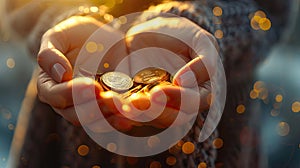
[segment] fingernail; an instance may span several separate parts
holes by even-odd
[[[62,80],[63,76],[66,71],[65,69],[61,64],[57,63],[56,64],[55,63],[51,69],[51,71],[53,78],[56,80],[54,81],[61,82]]]
[[[180,76],[179,75],[179,80],[180,86],[185,87],[193,87],[197,85],[197,81],[195,76],[193,72],[192,71],[188,71],[184,73]]]

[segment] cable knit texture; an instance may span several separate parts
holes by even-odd
[[[207,167],[241,167],[243,158],[240,158],[241,150],[241,146],[238,140],[239,136],[237,133],[241,125],[239,121],[232,122],[227,119],[236,117],[234,113],[236,103],[246,101],[247,93],[253,70],[256,64],[264,58],[266,52],[271,44],[277,40],[276,31],[276,26],[267,32],[262,31],[258,31],[251,29],[249,15],[258,9],[254,1],[242,0],[202,1],[177,2],[171,2],[149,8],[150,11],[167,12],[175,14],[189,19],[208,31],[213,34],[218,30],[222,30],[223,34],[223,38],[217,39],[225,68],[228,82],[228,95],[230,98],[226,104],[225,112],[219,127],[220,131],[220,135],[227,144],[219,151],[213,147],[213,141],[218,135],[216,130],[205,142],[199,143],[197,139],[200,131],[207,114],[207,112],[202,113],[198,117],[193,127],[183,140],[193,142],[197,149],[191,154],[187,155],[180,151],[175,151],[170,150],[154,156],[141,158],[130,158],[114,154],[107,151],[91,140],[82,128],[75,127],[56,114],[47,106],[37,101],[37,106],[33,111],[28,133],[25,139],[25,144],[23,148],[19,167],[41,168],[52,167],[90,168],[93,166],[98,165],[102,168],[138,167],[136,168],[149,167],[152,161],[159,161],[162,167],[173,167],[166,164],[166,158],[170,156],[175,156],[177,160],[175,167],[184,168],[196,168],[200,162],[206,163]],[[89,146],[90,152],[85,156],[80,156],[77,152],[77,148],[83,144]],[[212,10],[216,6],[222,7],[223,12],[222,16],[214,16]],[[31,36],[32,40],[41,37],[37,34],[44,31],[36,30],[36,35]],[[254,165],[258,162],[257,158],[249,156]],[[157,16],[141,17],[146,20],[150,19]],[[34,47],[39,46],[35,42]],[[42,21],[37,24],[44,24]],[[219,152],[217,159],[217,152]]]

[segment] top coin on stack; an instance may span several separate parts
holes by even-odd
[[[120,72],[108,72],[106,73],[105,73],[100,76],[100,80],[99,80],[101,85],[103,86],[105,90],[112,90],[118,92],[123,92],[129,90],[133,85],[133,80],[129,76],[124,73]]]
[[[150,67],[143,69],[135,74],[133,81],[138,84],[142,84],[146,85],[159,83],[165,81],[169,81],[170,79],[170,74],[166,71],[162,69],[154,67]]]

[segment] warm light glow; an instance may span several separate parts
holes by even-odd
[[[265,13],[263,11],[257,10],[259,11],[256,11],[252,17],[250,22],[251,26],[254,30],[258,30],[260,29],[266,31],[270,29],[271,27],[271,21],[267,18]]]
[[[106,0],[104,5],[108,7],[108,8],[112,8],[116,5],[116,1],[114,0],[107,0],[107,2]]]
[[[265,88],[265,83],[261,81],[258,81],[254,83],[254,87],[253,88],[256,92],[260,92],[261,90]]]
[[[100,96],[104,98],[104,99],[108,99],[114,97],[114,92],[112,91],[108,91],[106,92],[100,92]]]
[[[200,164],[199,162],[198,168],[207,168],[207,164],[205,162],[201,162]]]
[[[161,163],[157,161],[153,161],[152,163],[151,161],[150,168],[162,168],[162,167]]]
[[[195,149],[195,145],[191,142],[185,142],[182,147],[182,149],[183,153],[188,154],[189,154],[193,153]]]
[[[80,145],[77,150],[78,154],[81,156],[86,156],[89,152],[89,147],[86,145]]]
[[[175,157],[174,156],[170,156],[166,159],[166,163],[170,166],[171,166],[175,165],[177,161]]]
[[[296,101],[292,104],[292,111],[296,113],[300,111],[300,102]]]
[[[221,16],[223,11],[222,12],[222,8],[221,8],[217,6],[213,8],[213,14],[216,16]]]
[[[214,36],[218,39],[224,38],[223,37],[223,31],[221,30],[216,30],[214,34]]]
[[[277,133],[281,136],[285,136],[289,134],[290,128],[288,123],[286,122],[280,122],[277,126]]]
[[[118,18],[118,22],[121,24],[126,24],[127,22],[127,18],[124,16],[122,16]]]
[[[271,21],[267,18],[263,18],[259,20],[259,25],[260,29],[264,30],[265,31],[269,30],[271,27]]]
[[[242,105],[238,105],[236,109],[237,113],[241,114],[245,112],[245,108],[246,109],[244,105],[240,104]]]
[[[250,98],[253,99],[254,99],[258,98],[258,94],[255,90],[251,90],[250,94]]]
[[[258,22],[253,18],[255,17],[253,17],[250,22],[250,24],[252,28],[252,29],[257,30],[261,29],[260,28]]]
[[[126,104],[122,105],[122,110],[125,112],[130,112],[131,110],[130,106]]]
[[[110,64],[109,66],[109,63],[104,63],[103,66],[105,68],[109,68]]]
[[[15,60],[12,58],[8,58],[6,62],[7,67],[11,69],[15,67]]]
[[[106,149],[107,147],[107,150],[111,152],[115,152],[117,149],[117,145],[114,143],[108,143]]]
[[[98,48],[96,43],[94,42],[89,42],[87,43],[85,49],[86,47],[87,52],[92,53],[96,52]]]
[[[223,147],[223,140],[221,138],[217,138],[215,139],[214,139],[213,143],[213,147],[217,149],[219,149]]]
[[[99,11],[98,7],[94,6],[92,6],[91,8],[90,6],[90,11],[94,13],[98,12]]]
[[[106,14],[103,16],[106,21],[109,22],[113,21],[114,17],[113,16],[109,14]]]
[[[115,0],[116,3],[119,4],[123,3],[123,0]]]
[[[88,14],[90,11],[90,9],[88,8],[84,8],[83,11],[84,13]]]
[[[259,23],[260,19],[262,19],[262,17],[258,16],[254,16],[253,18],[255,22]]]
[[[263,11],[259,10],[257,11],[256,11],[254,15],[257,16],[261,17],[262,18],[266,18],[266,15]]]
[[[282,102],[283,98],[284,97],[280,94],[279,94],[275,96],[275,101],[278,102]]]
[[[96,165],[95,165],[91,168],[102,168],[100,166]]]

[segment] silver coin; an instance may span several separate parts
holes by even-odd
[[[130,89],[133,85],[133,80],[127,75],[121,72],[108,72],[101,75],[101,81],[108,89],[116,91],[126,91]]]

